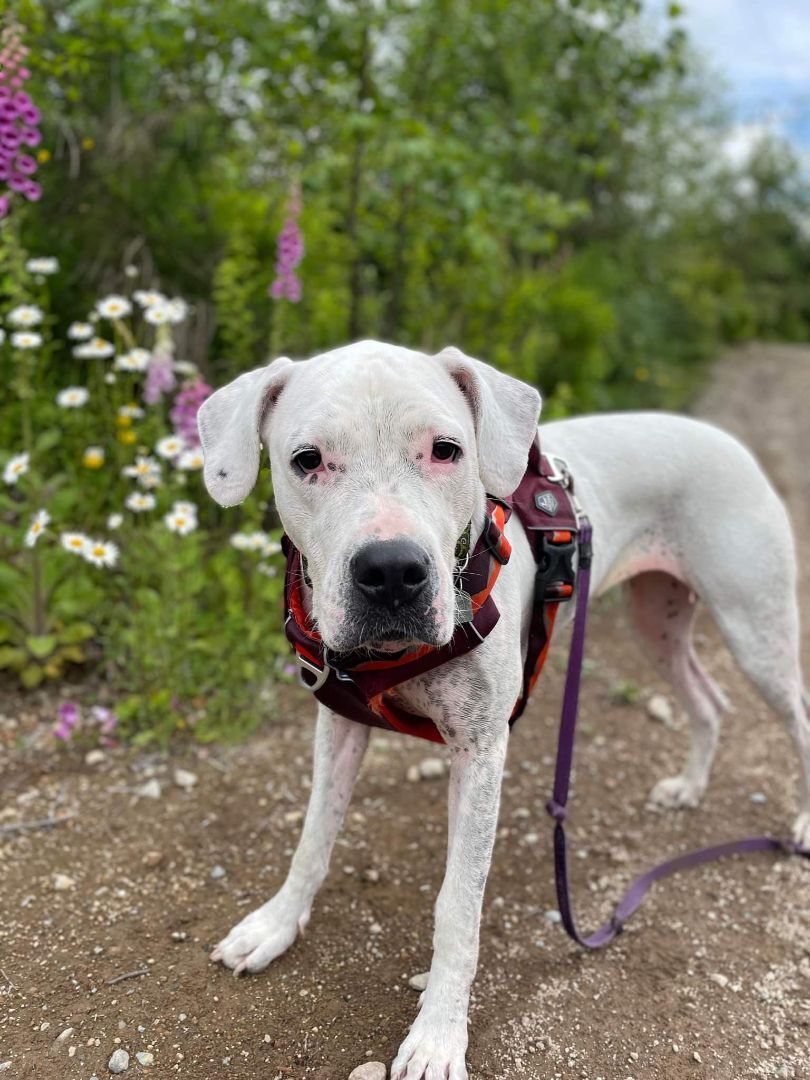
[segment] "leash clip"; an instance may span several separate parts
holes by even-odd
[[[299,682],[306,689],[314,692],[322,688],[328,679],[332,670],[328,663],[324,662],[323,668],[319,668],[318,666],[307,659],[296,650],[295,654],[299,667]],[[307,678],[307,674],[313,677],[311,681]]]

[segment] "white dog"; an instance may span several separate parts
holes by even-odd
[[[536,390],[450,348],[435,356],[376,342],[363,341],[295,364],[285,357],[236,379],[205,402],[199,416],[208,491],[224,507],[244,501],[256,482],[262,444],[268,448],[278,511],[290,539],[306,559],[306,603],[325,645],[336,654],[360,647],[395,650],[448,643],[455,629],[454,551],[470,521],[473,543],[483,527],[485,492],[505,499],[522,479],[541,406]],[[594,528],[593,592],[625,582],[638,627],[691,718],[692,745],[682,772],[655,785],[651,799],[668,807],[694,806],[704,792],[715,752],[725,699],[694,653],[691,638],[696,596],[707,604],[741,668],[785,721],[796,745],[801,765],[801,803],[793,834],[798,843],[810,846],[810,724],[800,668],[795,554],[787,512],[752,456],[734,438],[706,424],[667,414],[627,413],[549,423],[541,432],[543,451],[564,459],[575,479],[577,495]],[[466,1079],[468,998],[477,963],[480,913],[495,835],[510,713],[519,692],[536,567],[523,528],[514,515],[505,529],[513,551],[494,588],[501,620],[479,648],[395,689],[398,704],[435,722],[451,752],[447,872],[436,904],[433,960],[420,1010],[391,1067],[392,1080]],[[211,955],[236,973],[260,971],[285,951],[308,922],[369,739],[369,729],[319,706],[315,739],[313,787],[301,838],[284,885],[274,897],[237,924]],[[400,551],[405,540],[418,588],[371,597],[358,572],[358,553]],[[401,561],[384,572],[407,577]]]

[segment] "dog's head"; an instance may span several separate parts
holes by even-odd
[[[201,407],[198,422],[205,458],[205,483],[212,497],[224,507],[244,501],[257,480],[261,445],[268,447],[277,507],[287,533],[306,561],[312,616],[326,646],[338,653],[362,647],[395,651],[416,642],[442,646],[452,638],[455,622],[454,566],[457,542],[472,521],[473,542],[483,523],[485,492],[504,498],[516,488],[524,472],[540,409],[540,396],[532,388],[450,347],[434,357],[378,342],[361,342],[298,363],[281,357],[266,367],[244,374],[212,395]]]

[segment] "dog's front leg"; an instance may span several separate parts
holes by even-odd
[[[369,739],[369,728],[334,714],[323,706],[319,706],[315,737],[313,783],[303,830],[285,883],[273,898],[244,918],[212,952],[211,959],[222,962],[236,973],[260,971],[287,949],[308,923],[314,898],[327,873],[332,850],[347,807]]]
[[[480,913],[496,832],[502,775],[506,752],[508,727],[504,726],[485,746],[482,739],[463,741],[452,747],[449,801],[449,845],[445,878],[436,903],[433,959],[428,982],[419,1013],[392,1066],[392,1080],[467,1080],[465,1057],[467,1045],[467,1017],[470,989],[477,965]]]

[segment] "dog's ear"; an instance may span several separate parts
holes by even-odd
[[[280,357],[267,366],[241,375],[206,399],[198,413],[197,422],[204,455],[204,481],[211,496],[222,506],[228,507],[243,502],[255,485],[260,463],[260,432],[265,416],[279,398],[294,365],[290,358]]]
[[[536,434],[542,400],[536,389],[481,362],[468,357],[455,347],[448,347],[437,355],[461,390],[467,400],[475,421],[480,476],[486,491],[499,498],[508,497],[516,489],[526,470],[528,455]]]

